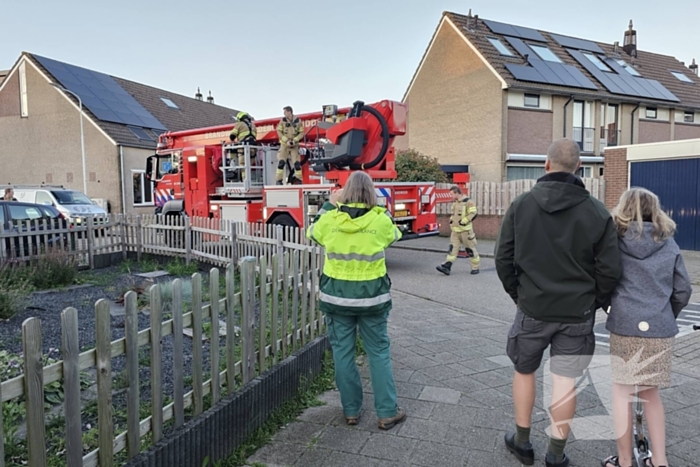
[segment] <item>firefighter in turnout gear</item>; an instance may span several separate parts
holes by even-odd
[[[451,240],[450,249],[445,263],[437,266],[437,270],[447,275],[450,274],[452,265],[456,259],[461,245],[463,244],[470,258],[472,276],[479,273],[480,259],[476,248],[477,242],[473,228],[472,221],[477,217],[477,209],[473,201],[464,195],[460,187],[454,185],[450,190],[453,197],[453,211],[450,219],[451,233]]]
[[[237,120],[230,134],[230,140],[235,143],[241,145],[257,145],[257,130],[253,121],[249,114],[242,111],[237,114]],[[237,149],[238,157],[238,165],[241,169],[240,174],[240,179],[241,181],[245,179],[245,152],[243,148]],[[256,157],[257,153],[256,149],[252,148],[250,150],[250,155],[251,163]]]
[[[303,124],[299,118],[294,116],[292,107],[288,106],[284,108],[284,117],[278,124],[276,129],[280,143],[280,147],[278,153],[278,165],[276,175],[276,181],[278,185],[283,185],[284,172],[285,166],[290,155],[294,170],[295,183],[301,183],[302,179],[302,174],[299,150],[299,143],[303,137],[304,131]]]

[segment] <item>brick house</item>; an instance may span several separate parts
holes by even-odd
[[[583,160],[582,177],[602,176],[605,149],[620,145],[700,138],[700,82],[695,61],[688,67],[674,57],[637,50],[637,33],[631,27],[623,35],[623,45],[601,43],[482,19],[476,16],[445,12],[402,99],[409,107],[407,135],[397,139],[399,149],[412,148],[436,157],[443,165],[468,164],[473,180],[497,182],[538,177],[543,174],[546,151],[552,140],[564,137],[576,140],[581,148]]]
[[[89,198],[106,200],[114,213],[153,213],[152,185],[144,178],[145,159],[154,153],[159,135],[165,131],[174,131],[232,123],[237,110],[214,104],[211,96],[205,101],[200,93],[191,98],[120,78],[114,77],[25,52],[0,82],[0,184],[48,184],[59,185],[83,191],[83,181],[79,101],[64,88],[81,97],[85,148],[87,189]]]

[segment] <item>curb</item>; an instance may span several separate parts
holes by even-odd
[[[397,249],[401,249],[414,251],[429,252],[445,254],[447,253],[446,249],[441,249],[430,247],[405,246],[405,245],[393,245],[389,248]],[[494,258],[494,255],[491,253],[482,254],[484,253],[479,252],[479,256],[485,258]]]

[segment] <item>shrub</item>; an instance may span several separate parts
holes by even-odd
[[[57,249],[48,249],[45,254],[33,261],[30,267],[30,280],[35,289],[48,289],[73,284],[75,281],[77,273],[77,265],[75,259],[64,251]]]
[[[10,319],[18,312],[22,310],[26,304],[26,300],[28,295],[32,289],[31,283],[27,277],[27,273],[22,268],[6,263],[0,266],[0,319]]]
[[[412,149],[398,152],[396,156],[395,165],[397,173],[397,181],[404,182],[429,182],[446,183],[449,181],[447,175],[443,172],[437,159],[421,153]]]

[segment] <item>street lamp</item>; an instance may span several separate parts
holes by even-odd
[[[63,87],[56,83],[51,82],[51,85],[59,89],[76,97],[79,102],[80,123],[81,141],[82,164],[83,180],[83,191],[87,197],[87,189],[86,161],[85,154],[84,134],[83,127],[83,120],[82,101],[80,97],[75,93]]]

